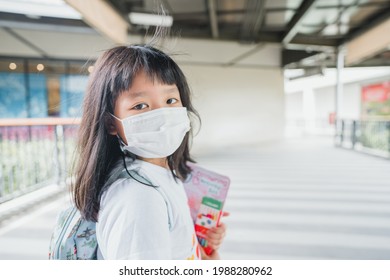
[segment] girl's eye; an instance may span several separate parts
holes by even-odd
[[[167,100],[167,104],[174,104],[178,102],[179,101],[175,98],[171,98]]]
[[[141,103],[137,105],[132,108],[133,109],[137,110],[141,110],[146,108],[149,106],[145,103]]]

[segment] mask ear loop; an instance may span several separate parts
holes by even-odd
[[[126,171],[131,178],[140,183],[147,186],[156,188],[159,187],[152,184],[149,184],[141,181],[134,177],[129,171],[127,167],[126,161],[125,158],[125,151],[122,146],[121,144],[121,140],[123,144],[123,142],[120,138],[118,135],[118,139],[120,147],[122,151],[122,155],[123,163],[124,166]],[[140,174],[139,176],[141,176]]]

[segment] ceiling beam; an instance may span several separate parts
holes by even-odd
[[[299,34],[295,36],[293,40],[291,40],[287,46],[291,44],[313,45],[321,46],[325,46],[329,47],[330,46],[334,47],[338,46],[338,39],[328,38],[324,36],[320,36]]]
[[[390,6],[385,8],[367,18],[360,26],[349,33],[339,43],[340,46],[344,45],[347,51],[346,56],[346,65],[349,66],[355,65],[373,57],[382,51],[388,49],[390,45],[390,39],[388,35],[390,28]]]
[[[100,0],[85,0],[81,1],[77,0],[65,0],[65,2],[79,12],[82,16],[84,21],[104,36],[108,38],[117,44],[127,44],[127,33],[129,26],[128,22],[123,19],[121,15],[116,12],[113,7],[109,5],[106,1]]]
[[[208,0],[208,8],[210,23],[211,27],[212,37],[215,39],[219,37],[218,20],[217,18],[215,0]]]
[[[298,32],[300,25],[302,22],[305,15],[314,7],[314,2],[315,4],[316,0],[303,0],[300,6],[290,21],[287,25],[287,29],[283,36],[282,35],[282,40],[281,40],[284,45],[288,44],[294,37]]]
[[[340,46],[350,41],[364,33],[370,30],[376,26],[389,19],[390,17],[390,6],[388,6],[384,9],[382,9],[378,12],[370,16],[363,22],[362,22],[358,28],[351,30],[339,43]]]
[[[376,1],[372,1],[372,2],[361,3],[357,3],[342,5],[337,5],[327,4],[329,5],[320,4],[315,8],[319,9],[332,9],[349,8],[354,7],[363,8],[367,7],[380,8],[385,8],[390,6],[390,3]]]
[[[390,26],[390,16],[387,20],[368,30],[359,36],[355,38],[346,44],[346,66],[354,65],[372,57],[383,51],[388,49],[390,46],[390,38],[389,34]]]

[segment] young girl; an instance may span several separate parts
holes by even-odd
[[[76,179],[73,190],[75,204],[86,219],[97,221],[96,232],[99,246],[98,259],[219,259],[218,249],[224,237],[226,229],[224,223],[209,231],[208,244],[215,251],[207,256],[198,244],[185,193],[182,182],[190,172],[187,161],[193,162],[189,152],[190,133],[191,129],[189,115],[199,117],[190,102],[190,91],[183,73],[175,62],[165,53],[148,45],[132,45],[118,47],[108,50],[97,60],[85,95],[78,147],[80,156],[76,170]],[[131,178],[123,178],[107,185],[108,178],[116,172],[125,169]]]

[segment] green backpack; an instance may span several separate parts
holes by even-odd
[[[60,213],[57,219],[55,227],[51,237],[49,252],[49,260],[97,260],[98,244],[96,234],[96,223],[82,218],[80,212],[75,206],[71,206]],[[111,176],[106,184],[107,185],[111,184],[118,179],[123,178],[132,178],[144,184],[152,185],[150,181],[141,176],[136,172],[131,169],[128,173],[125,169]],[[171,222],[170,217],[172,217],[171,210],[164,194],[159,189],[159,187],[154,187],[164,198],[167,205],[168,213],[168,223],[170,228]]]
[[[82,218],[77,208],[73,206],[61,212],[57,220],[56,225],[51,238],[49,252],[49,259],[54,260],[93,260],[97,259],[97,255],[98,247],[96,235],[96,226],[95,222],[86,220]]]

